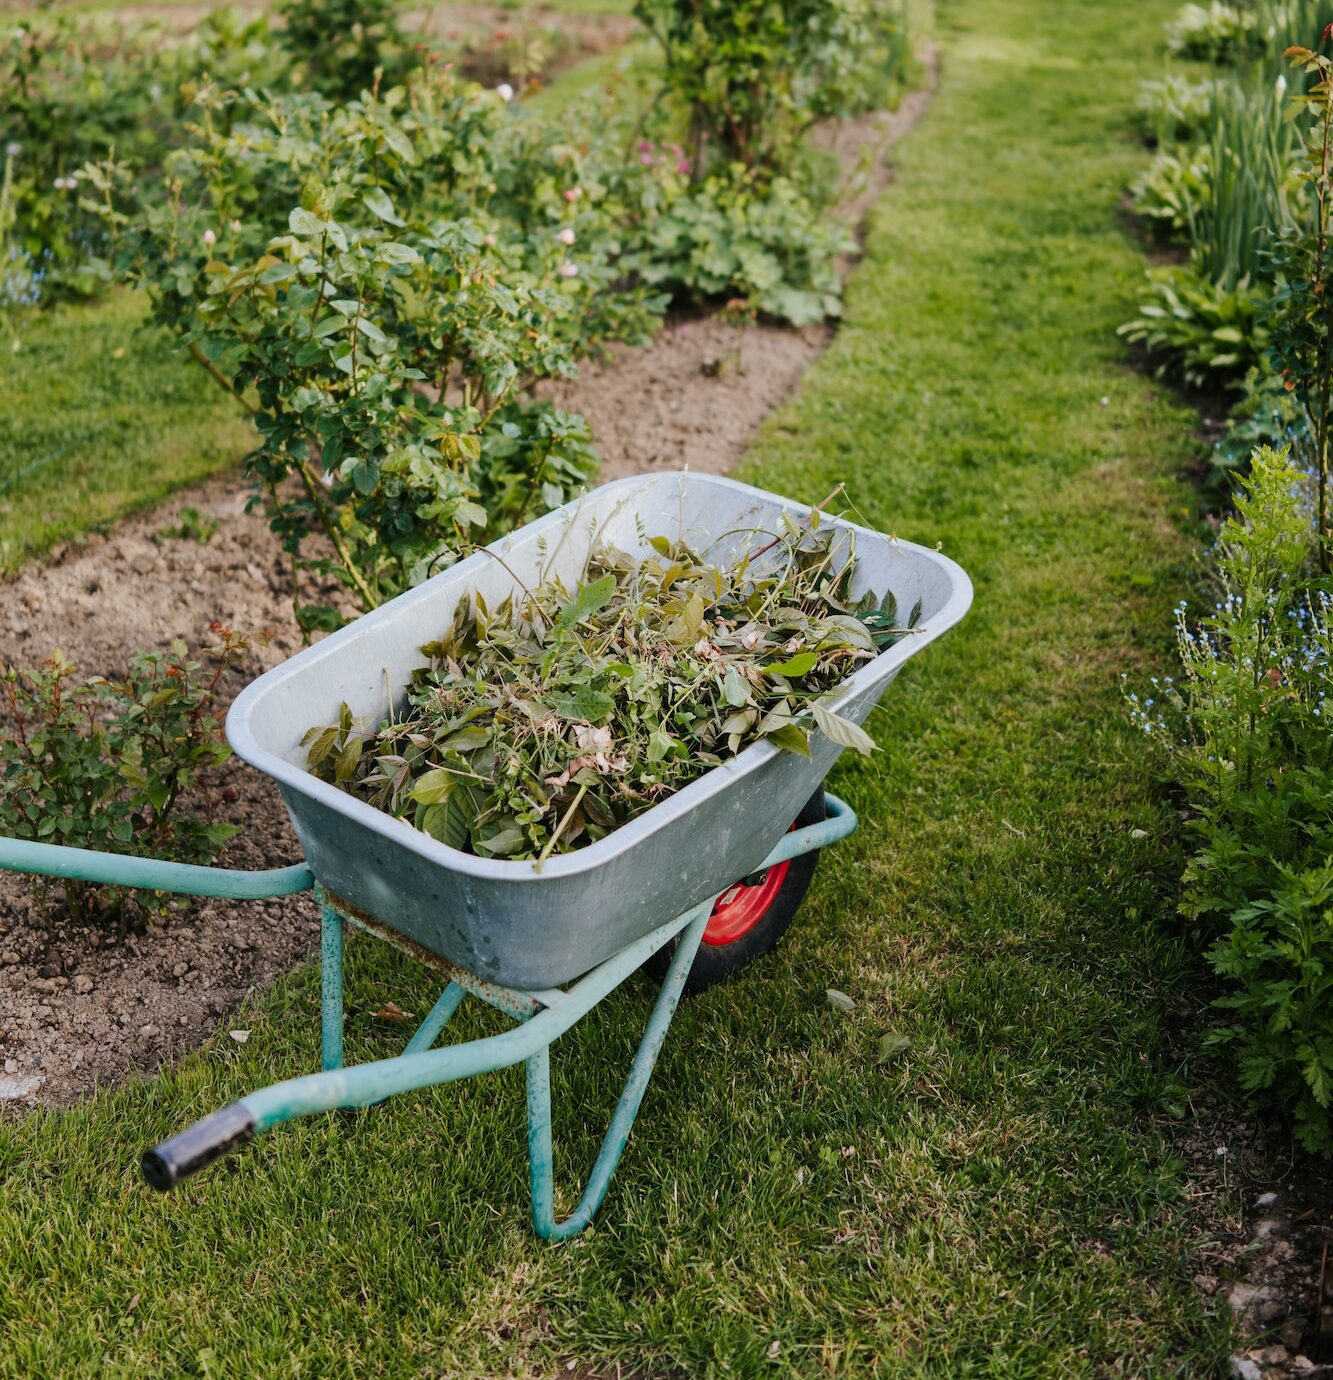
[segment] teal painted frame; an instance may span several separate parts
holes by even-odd
[[[345,926],[350,922],[393,942],[392,930],[340,908],[338,900],[316,887],[321,906],[321,1072],[270,1085],[203,1119],[144,1155],[144,1175],[157,1187],[166,1188],[259,1133],[298,1117],[339,1108],[372,1106],[397,1093],[454,1081],[523,1062],[526,1066],[531,1211],[534,1230],[542,1240],[563,1241],[586,1229],[603,1202],[635,1121],[715,900],[711,898],[629,945],[565,989],[522,991],[501,987],[451,966],[451,980],[399,1056],[350,1067],[343,1063],[343,979]],[[578,1204],[565,1219],[555,1217],[549,1047],[600,1001],[674,938],[678,942],[614,1113]],[[294,894],[316,885],[305,865],[257,872],[197,867],[0,837],[0,869],[201,896],[253,899]],[[858,826],[854,811],[838,797],[825,794],[826,819],[786,834],[762,865],[766,868],[845,838]],[[517,1025],[501,1034],[440,1049],[432,1047],[466,996],[474,995],[511,1017]]]

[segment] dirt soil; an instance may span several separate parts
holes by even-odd
[[[150,1071],[226,1026],[244,996],[308,955],[317,938],[318,914],[309,896],[264,903],[180,902],[144,935],[114,941],[60,922],[48,930],[33,880],[0,872],[0,1116],[35,1105],[66,1105],[135,1071]],[[178,636],[197,648],[214,618],[243,630],[271,629],[274,641],[231,679],[230,697],[254,674],[299,649],[280,552],[261,515],[245,513],[249,488],[238,475],[219,478],[26,568],[6,587],[0,605],[0,663],[35,665],[59,646],[88,674],[120,674],[130,650],[162,647]],[[803,371],[832,337],[827,326],[797,331],[762,324],[743,332],[713,318],[673,321],[649,349],[622,348],[555,390],[562,406],[587,414],[605,460],[604,479],[660,468],[729,469],[762,419],[797,387]],[[857,225],[892,175],[883,155],[922,113],[930,94],[924,89],[910,93],[894,114],[868,116],[819,132],[846,166],[846,213]],[[231,762],[223,784],[236,794],[222,814],[244,830],[223,861],[235,867],[264,868],[300,860],[277,790],[240,762]],[[208,542],[161,535],[188,505],[218,525]]]
[[[1177,1150],[1188,1166],[1187,1183],[1199,1234],[1192,1262],[1194,1286],[1230,1313],[1243,1344],[1229,1359],[1230,1373],[1239,1380],[1271,1380],[1333,1376],[1333,1167],[1293,1153],[1289,1144],[1280,1153],[1266,1141],[1262,1128],[1238,1115],[1234,1104],[1194,1105],[1187,1130],[1177,1140]]]

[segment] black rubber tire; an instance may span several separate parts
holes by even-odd
[[[725,945],[700,944],[684,988],[685,993],[691,995],[702,992],[726,980],[750,963],[774,950],[791,923],[813,878],[821,851],[817,849],[791,860],[780,890],[759,922],[733,942]],[[795,817],[794,828],[822,821],[826,818],[822,785]],[[645,969],[659,980],[664,979],[677,942],[674,938],[647,961]]]

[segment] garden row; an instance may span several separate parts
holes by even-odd
[[[288,559],[295,618],[307,636],[382,601],[587,485],[598,468],[585,421],[533,393],[611,341],[646,342],[672,303],[723,298],[732,316],[814,321],[839,310],[838,253],[851,246],[846,229],[828,216],[829,170],[803,139],[815,120],[886,101],[906,59],[900,14],[871,0],[824,0],[789,8],[642,4],[638,11],[664,52],[659,88],[644,101],[536,116],[507,84],[487,90],[398,29],[391,9],[297,2],[277,29],[216,16],[162,60],[153,46],[128,44],[102,63],[67,30],[22,30],[12,41],[1,227],[11,274],[26,275],[29,312],[71,291],[144,290],[155,317],[254,422],[247,474]],[[224,631],[214,667],[189,662],[184,650],[137,657],[126,680],[82,683],[64,656],[33,672],[7,672],[0,825],[13,836],[201,861],[213,858],[228,832],[210,821],[199,779],[223,751],[215,726],[217,671],[235,659],[236,645]],[[71,913],[111,903],[71,890]],[[150,68],[172,74],[169,95],[146,80]],[[327,45],[324,36],[356,30],[360,43]],[[314,602],[310,590],[343,590]]]
[[[1232,1052],[1242,1086],[1261,1106],[1292,1118],[1300,1144],[1313,1151],[1333,1152],[1333,740],[1326,712],[1330,672],[1329,434],[1333,423],[1333,314],[1326,289],[1333,271],[1333,75],[1324,7],[1302,0],[1257,0],[1237,5],[1187,6],[1167,31],[1173,55],[1197,64],[1145,85],[1141,105],[1157,155],[1132,190],[1133,208],[1180,260],[1148,270],[1150,298],[1121,333],[1146,347],[1161,372],[1228,399],[1229,418],[1215,449],[1214,483],[1239,482],[1233,505],[1199,574],[1194,604],[1182,601],[1175,615],[1180,671],[1129,697],[1135,722],[1162,746],[1170,773],[1190,804],[1194,851],[1184,873],[1182,912],[1209,937],[1208,959],[1221,984],[1213,1042]]]

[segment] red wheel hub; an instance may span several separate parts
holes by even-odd
[[[766,870],[751,884],[748,879],[734,884],[718,897],[702,937],[703,943],[715,946],[728,945],[743,937],[761,921],[773,903],[785,880],[790,864],[786,860]]]

